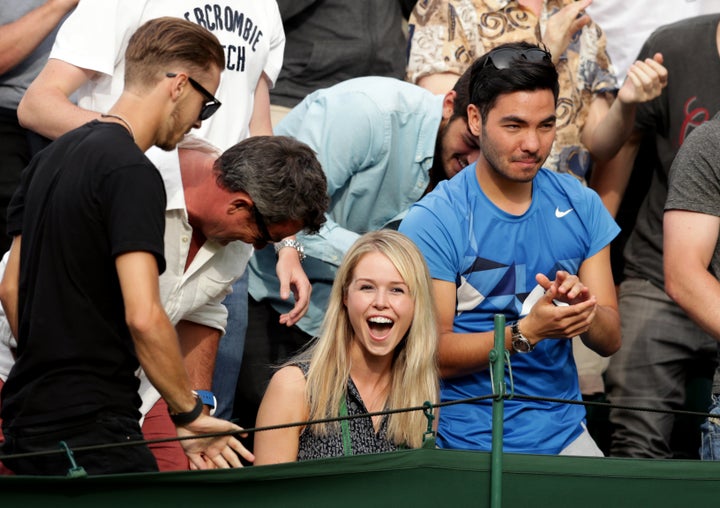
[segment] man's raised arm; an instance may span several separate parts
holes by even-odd
[[[69,98],[78,88],[95,76],[95,72],[80,68],[61,60],[50,58],[47,63],[36,79],[32,82],[18,106],[18,118],[22,126],[43,136],[53,139],[92,120],[100,117],[100,113],[83,109],[72,103]]]

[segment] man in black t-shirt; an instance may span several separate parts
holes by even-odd
[[[147,22],[131,37],[126,53],[125,90],[108,114],[62,136],[30,163],[9,210],[9,233],[15,238],[0,290],[0,298],[18,342],[17,359],[2,391],[3,454],[15,454],[55,448],[61,439],[71,447],[140,439],[136,369],[139,363],[167,402],[180,436],[241,430],[235,425],[202,415],[202,401],[192,392],[175,331],[163,309],[158,290],[158,274],[164,270],[163,241],[165,194],[162,179],[143,152],[153,145],[171,150],[189,130],[211,115],[221,104],[213,97],[224,62],[223,49],[213,35],[198,26],[176,18],[160,18]],[[75,453],[76,462],[90,474],[156,470],[155,460],[145,446],[128,446]],[[196,468],[239,466],[237,453],[250,457],[234,436],[183,441],[183,447]],[[4,459],[5,464],[17,474],[64,474],[70,464],[62,455]]]

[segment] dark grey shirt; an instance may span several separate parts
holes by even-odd
[[[626,264],[624,275],[649,280],[659,288],[664,289],[662,243],[663,211],[667,194],[667,176],[676,153],[690,133],[720,110],[720,58],[718,54],[716,39],[716,28],[720,19],[720,13],[685,20],[659,28],[648,38],[637,59],[651,57],[657,52],[661,52],[671,78],[668,85],[657,99],[638,105],[635,127],[654,137],[657,152],[637,161],[635,170],[651,170],[653,174],[649,191],[639,210],[637,221],[624,250]]]
[[[0,77],[0,107],[8,109],[15,110],[28,87],[45,65],[61,22],[30,54],[27,58],[1,76]],[[46,3],[47,0],[0,0],[0,25],[4,25],[17,20],[29,12]]]
[[[720,113],[711,120],[699,127],[685,143],[675,159],[670,172],[668,198],[665,206],[666,210],[676,209],[690,211],[720,217],[720,142]],[[716,278],[720,279],[720,243],[717,243],[711,260],[709,270]],[[720,365],[715,373],[713,384],[713,393],[720,394]],[[719,342],[718,359],[720,364],[720,342]],[[702,306],[704,302],[700,301],[697,305]]]

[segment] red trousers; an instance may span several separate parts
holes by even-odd
[[[13,475],[14,473],[8,469],[0,462],[0,475]],[[4,441],[4,437],[2,431],[2,421],[0,418],[0,442]],[[1,379],[0,382],[0,391],[1,391],[4,384],[4,383]],[[0,407],[1,405],[1,399],[0,401]]]
[[[160,399],[145,416],[142,428],[143,433],[146,440],[176,437],[177,433],[176,428],[170,419],[167,406],[164,400]],[[189,461],[182,448],[179,441],[171,441],[169,442],[157,443],[148,445],[157,461],[160,472],[173,471],[182,471],[189,470]]]

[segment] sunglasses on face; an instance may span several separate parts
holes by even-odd
[[[195,80],[192,77],[188,76],[188,80],[191,86],[205,98],[206,100],[201,109],[199,116],[199,120],[202,121],[206,120],[212,116],[217,111],[221,105],[221,102]],[[178,73],[167,73],[165,77],[171,78],[176,77]]]
[[[271,236],[267,227],[265,219],[255,205],[253,208],[254,218],[257,226],[260,233],[260,238],[263,242],[267,244],[275,242],[275,241]]]
[[[498,48],[490,52],[487,56],[482,68],[492,65],[498,70],[507,69],[511,67],[513,61],[522,59],[531,62],[535,63],[548,62],[552,62],[550,53],[543,49],[539,48],[520,49],[514,48]]]

